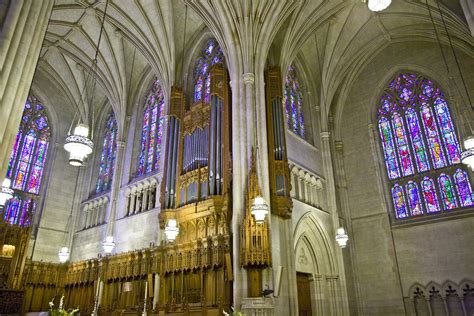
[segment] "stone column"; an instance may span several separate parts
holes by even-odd
[[[150,187],[146,187],[144,190],[143,196],[142,199],[142,210],[143,212],[148,210],[148,200],[150,191]]]
[[[114,229],[117,209],[118,197],[121,181],[122,169],[124,158],[125,146],[125,142],[122,140],[118,140],[117,143],[116,155],[116,159],[114,167],[114,172],[112,182],[110,195],[110,199],[108,216],[106,232],[106,236],[113,236]]]
[[[2,7],[2,10],[6,10],[0,35],[0,65],[2,65],[0,75],[0,125],[0,184],[5,175],[14,141],[20,122],[25,102],[27,98],[36,67],[52,8],[54,0],[26,0],[22,1],[10,1],[7,7]]]
[[[348,313],[348,301],[345,277],[344,263],[341,249],[337,244],[335,240],[335,233],[339,225],[339,213],[337,209],[336,196],[336,188],[335,184],[334,171],[331,154],[330,133],[326,131],[321,133],[321,144],[324,172],[326,176],[327,182],[326,181],[327,186],[326,193],[327,207],[332,216],[333,229],[331,238],[333,247],[334,247],[337,267],[341,284],[340,310],[343,314]]]
[[[473,2],[469,0],[460,0],[461,6],[463,10],[464,14],[466,18],[467,23],[471,32],[472,36],[474,36],[474,2]]]

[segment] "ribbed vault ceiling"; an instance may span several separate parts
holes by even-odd
[[[434,34],[424,0],[420,1],[394,0],[389,9],[380,13],[370,12],[365,4],[358,1],[337,0],[261,1],[241,0],[226,1],[220,0],[110,0],[106,20],[104,33],[100,46],[97,71],[98,87],[92,106],[87,99],[80,103],[80,95],[94,55],[106,1],[66,0],[56,0],[40,57],[39,70],[43,72],[62,89],[69,100],[71,112],[77,110],[85,117],[93,111],[98,112],[106,99],[111,103],[117,116],[123,119],[130,111],[136,92],[151,73],[158,76],[166,90],[172,85],[182,82],[181,73],[176,69],[181,69],[186,5],[187,15],[185,58],[193,39],[204,31],[211,32],[221,44],[230,68],[243,72],[251,72],[269,62],[281,65],[284,70],[297,58],[305,65],[308,89],[317,95],[324,94],[329,105],[342,85],[350,81],[361,68],[365,67],[379,50],[396,41],[434,40]],[[441,5],[456,47],[473,56],[473,40],[462,17],[458,1],[446,0],[446,5]],[[441,31],[441,23],[438,10],[434,2],[429,0],[437,24]],[[442,31],[441,40],[446,43],[446,36]]]

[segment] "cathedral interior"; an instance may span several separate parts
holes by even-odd
[[[420,315],[474,316],[474,0],[23,0],[0,0],[0,315],[33,315],[77,308],[82,315]]]

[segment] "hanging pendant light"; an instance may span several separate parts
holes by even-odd
[[[103,249],[105,254],[111,254],[115,247],[115,243],[113,237],[114,236],[107,236],[105,241],[102,243]]]
[[[60,263],[64,263],[68,261],[70,254],[68,248],[69,247],[63,247],[59,250],[58,255]]]
[[[252,205],[251,208],[251,213],[254,217],[257,224],[263,224],[265,220],[266,215],[269,213],[269,209],[268,205],[263,197],[259,196],[257,196],[254,200]]]
[[[343,227],[339,227],[337,230],[336,238],[335,238],[337,243],[338,243],[341,248],[345,248],[347,244],[349,238],[344,228]]]
[[[65,140],[64,149],[70,153],[69,162],[72,166],[84,166],[87,156],[92,153],[94,146],[92,139],[93,131],[89,132],[89,124],[81,123],[81,119],[79,118],[73,133],[69,132]],[[102,20],[94,58],[91,65],[88,76],[84,83],[84,88],[80,96],[80,103],[84,104],[84,97],[83,93],[87,90],[86,88],[89,83],[88,79],[91,78],[92,82],[92,88],[90,92],[91,98],[88,103],[90,107],[93,107],[93,101],[97,77],[97,71],[98,55],[105,22],[107,14],[107,10],[109,1],[106,0],[105,4],[104,15]],[[94,113],[92,110],[92,125],[94,122]],[[75,119],[72,120],[70,131],[71,131]]]
[[[83,166],[88,155],[92,153],[94,146],[92,140],[88,138],[89,134],[89,129],[88,125],[79,123],[75,128],[73,134],[67,136],[65,140],[64,149],[70,153],[69,159],[69,163],[73,166]]]
[[[169,219],[165,227],[165,235],[168,241],[173,242],[175,241],[177,236],[179,233],[179,228],[175,219]]]
[[[374,12],[378,12],[384,10],[389,7],[390,3],[391,5],[391,0],[368,0],[368,9]]]
[[[14,192],[11,188],[11,181],[9,178],[5,178],[2,183],[0,195],[0,206],[4,206],[9,199],[13,198],[13,194]]]
[[[471,99],[470,94],[461,69],[460,64],[458,60],[457,55],[455,50],[444,18],[443,13],[438,0],[435,0],[443,27],[446,34],[451,52],[464,89],[465,94],[467,103],[470,108],[469,110],[474,111],[473,103]],[[469,134],[464,140],[464,151],[461,152],[461,162],[469,166],[474,171],[474,136]],[[447,59],[443,50],[439,35],[433,17],[430,7],[427,0],[425,0],[427,9],[429,14],[433,29],[435,33],[438,44],[448,75],[450,75],[450,69],[448,64]],[[468,117],[467,122],[470,128],[471,134],[473,130],[470,119]]]

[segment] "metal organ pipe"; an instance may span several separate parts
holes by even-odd
[[[215,120],[216,112],[215,114],[216,102],[216,96],[212,94],[211,99],[211,105],[210,130],[210,150],[209,173],[209,179],[210,195],[214,195],[214,188],[215,168],[215,158],[214,160],[215,152]]]
[[[216,113],[217,111],[216,124],[216,193],[218,196],[221,192],[221,183],[222,179],[221,174],[221,140],[222,136],[221,123],[221,113],[222,109],[221,100],[220,98],[217,98],[217,106]]]
[[[178,149],[180,126],[180,121],[176,119],[173,120],[175,121],[174,128],[174,136],[173,149],[172,164],[171,173],[172,171],[171,183],[170,188],[171,186],[171,206],[175,208],[175,201],[176,193],[175,195],[176,187],[176,171],[178,159]]]

